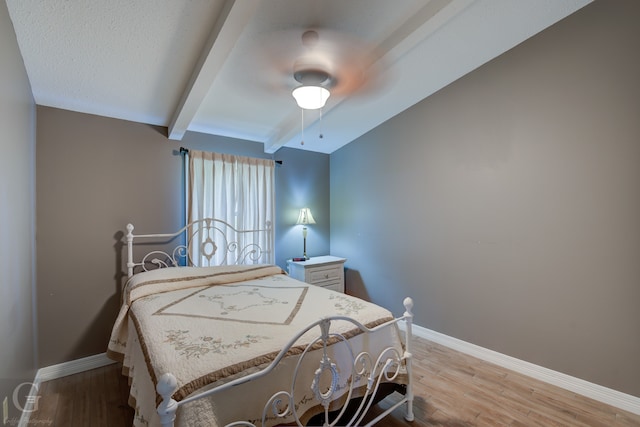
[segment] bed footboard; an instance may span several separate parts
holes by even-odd
[[[350,426],[373,425],[400,406],[405,405],[405,419],[413,422],[412,357],[412,340],[413,302],[411,298],[404,298],[405,312],[402,316],[373,328],[368,328],[354,319],[344,316],[331,316],[316,321],[294,336],[269,365],[262,370],[177,402],[171,397],[177,389],[177,379],[170,373],[165,374],[158,380],[157,391],[162,400],[157,409],[163,427],[173,427],[177,411],[182,405],[220,393],[233,387],[271,374],[281,360],[292,353],[292,349],[298,348],[299,358],[289,387],[267,397],[262,414],[262,420],[258,422],[244,421],[229,422],[225,426],[265,427],[267,423],[290,422],[302,425],[301,415],[296,410],[296,393],[300,392],[300,386],[296,381],[305,365],[305,356],[315,354],[312,366],[313,374],[311,384],[305,384],[306,391],[311,389],[315,402],[323,413],[326,426]],[[383,328],[393,328],[403,321],[405,325],[404,346],[402,351],[392,345],[375,354],[365,351],[355,352],[349,340],[343,334],[332,332],[333,322],[351,322],[357,334],[371,334]],[[401,400],[373,419],[365,421],[366,415],[375,402],[381,383],[400,383],[400,375],[407,390]],[[296,342],[307,333],[318,333],[317,337],[303,348],[296,347]],[[355,409],[350,405],[343,404],[341,408],[334,408],[335,401],[349,402],[356,397],[360,398]],[[332,357],[329,349],[342,346],[341,356]]]

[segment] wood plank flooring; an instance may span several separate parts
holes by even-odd
[[[403,408],[397,409],[377,425],[394,427],[423,426],[454,427],[489,426],[640,426],[640,416],[618,409],[505,369],[417,337],[414,344],[415,420],[410,423],[405,421]],[[76,427],[117,427],[132,426],[133,410],[127,405],[128,395],[127,379],[120,374],[120,366],[115,364],[109,366],[46,382],[40,385],[39,411],[32,413],[30,425]],[[391,405],[400,398],[394,394],[381,401],[374,413]]]

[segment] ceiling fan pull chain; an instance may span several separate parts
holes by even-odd
[[[301,108],[301,145],[304,145],[304,109]]]
[[[320,115],[319,132],[319,138],[322,139],[323,139],[322,126],[322,122],[323,112],[322,114],[323,109],[321,107],[320,109]]]

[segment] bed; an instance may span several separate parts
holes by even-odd
[[[113,327],[107,354],[123,364],[123,373],[129,377],[131,406],[135,408],[134,426],[188,427],[237,425],[248,426],[301,425],[320,423],[324,425],[372,425],[398,407],[404,406],[406,420],[413,420],[411,378],[411,344],[412,300],[405,298],[403,315],[395,318],[389,310],[357,298],[295,280],[269,261],[273,250],[265,250],[223,221],[208,219],[196,224],[190,224],[175,233],[134,235],[131,223],[127,227],[127,261],[128,279],[122,293],[122,306]],[[177,237],[186,240],[173,250],[153,250],[136,260],[135,245],[142,242],[146,251],[150,240],[170,242]],[[387,410],[374,418],[368,417],[369,408],[388,394],[399,391],[402,397]],[[217,256],[232,265],[207,265]],[[270,227],[248,233],[272,233]],[[201,266],[193,266],[196,252]]]

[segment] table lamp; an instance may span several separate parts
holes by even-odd
[[[316,223],[313,217],[309,208],[301,208],[298,217],[296,224],[300,224],[305,225],[303,228],[303,255],[306,261],[309,259],[306,252],[306,245],[307,229],[306,224],[314,224]]]

